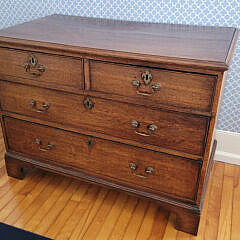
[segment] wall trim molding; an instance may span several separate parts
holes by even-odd
[[[216,130],[215,137],[218,143],[214,159],[217,161],[238,165],[240,165],[240,133],[231,132],[220,130]]]

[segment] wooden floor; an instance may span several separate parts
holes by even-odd
[[[198,237],[196,237],[177,231],[173,228],[174,215],[171,215],[163,209],[159,208],[156,204],[121,193],[92,185],[79,181],[38,170],[31,171],[23,181],[7,177],[3,159],[4,147],[2,138],[0,138],[0,148],[1,152],[0,165],[0,221],[18,227],[55,239],[114,240],[122,239],[125,240],[131,240],[135,239],[140,240],[184,240],[216,240],[240,240],[240,186],[239,182],[240,174],[240,167],[225,164],[217,162],[214,165],[207,191]]]

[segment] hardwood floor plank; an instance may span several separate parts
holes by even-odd
[[[231,240],[239,240],[240,232],[240,166],[234,166],[234,183],[233,200],[232,217],[231,236]]]
[[[110,236],[109,236],[108,240],[113,240],[111,239],[117,240],[121,240],[123,237],[129,223],[131,219],[137,205],[139,200],[136,197],[128,196],[126,203],[124,206],[123,211],[122,211],[118,220]]]
[[[220,240],[226,240],[231,239],[231,229],[232,215],[232,211],[233,191],[233,183],[234,185],[233,177],[229,177],[227,174],[226,176],[224,176],[222,193],[221,204],[220,216],[219,220],[218,231],[217,239]]]
[[[176,239],[179,240],[190,240],[191,239],[191,235],[180,231],[179,232],[178,230]]]
[[[1,180],[0,191],[0,198],[4,195],[6,195],[8,191],[12,189],[12,188],[18,181],[19,180],[9,177],[7,177],[6,173],[5,175],[1,177],[2,182]]]
[[[224,164],[224,176],[234,177],[235,171],[234,170],[236,166],[235,166],[231,164]]]
[[[216,161],[214,171],[213,180],[211,188],[210,195],[208,203],[208,208],[206,213],[207,217],[205,226],[205,230],[203,239],[208,239],[215,240],[217,239],[217,235],[219,220],[221,204],[222,189],[223,185],[224,169],[224,164],[217,162]]]
[[[93,220],[89,226],[87,230],[84,234],[82,238],[84,240],[95,240],[105,220],[107,216],[111,210],[117,198],[119,193],[115,191],[110,191],[107,195],[98,211]]]
[[[54,224],[50,227],[45,235],[46,236],[50,238],[56,238],[57,234],[62,230],[69,219],[70,218],[74,217],[74,212],[77,212],[77,208],[81,200],[85,195],[89,187],[89,185],[82,182],[79,184],[81,184],[77,191],[76,190],[66,206],[56,220]],[[70,224],[74,226],[71,221],[71,223]]]
[[[139,231],[142,224],[144,218],[149,205],[149,202],[145,200],[141,199],[140,199],[136,208],[129,223],[123,238],[123,240],[127,240],[133,238],[131,239],[135,239]]]
[[[38,225],[49,211],[50,211],[51,208],[54,208],[54,206],[59,197],[61,196],[70,184],[72,179],[64,177],[62,182],[58,186],[52,194],[48,196],[48,199],[44,203],[38,210],[34,215],[27,223],[24,227],[26,230],[34,232]]]
[[[37,174],[32,177],[25,185],[15,196],[0,212],[0,221],[4,221],[6,223],[10,225],[13,225],[19,217],[26,209],[31,201],[33,195],[33,198],[36,191],[36,187],[39,187],[39,182],[40,184],[43,177],[43,173],[42,172],[39,174]],[[28,193],[31,192],[31,194]],[[26,189],[27,191],[24,190]]]
[[[52,224],[54,223],[57,217],[68,202],[74,193],[79,188],[80,184],[80,182],[76,181],[72,181],[71,183],[66,189],[63,193],[54,204],[54,208],[51,208],[38,225],[35,230],[35,234],[36,233],[40,235],[44,235]]]
[[[55,175],[50,175],[46,174],[43,181],[46,181],[42,184],[46,185],[43,187],[42,191],[40,191],[38,196],[31,202],[26,210],[18,219],[15,223],[14,226],[21,228],[25,228],[24,227],[33,217],[42,206],[47,200],[48,198],[58,186],[61,182],[62,181],[62,177]],[[49,178],[49,182],[48,180]]]
[[[162,208],[158,208],[158,211],[156,212],[156,216],[155,216],[152,228],[151,233],[148,239],[149,240],[159,240],[163,239],[166,228],[168,223],[169,217],[169,212]]]
[[[149,208],[148,208],[145,216],[143,220],[142,224],[140,228],[140,230],[136,238],[136,240],[147,239],[149,238],[152,230],[155,219],[155,217],[158,211],[158,205],[152,202],[149,204]]]
[[[4,208],[1,209],[0,214],[0,222],[3,222],[9,224],[9,223],[8,219],[7,219],[10,214],[13,216],[14,214],[19,215],[19,212],[18,207],[24,199],[27,196],[20,194],[18,194],[13,198],[6,204]]]
[[[126,202],[127,198],[127,194],[125,193],[120,193],[117,199],[109,213],[104,222],[101,229],[96,238],[96,240],[108,239],[116,223]]]
[[[42,181],[44,178],[44,174],[40,173],[42,174],[36,180],[32,179],[26,185],[19,193],[19,194],[16,196],[21,195],[25,196],[23,200],[19,203],[16,209],[6,218],[5,222],[9,224],[10,225],[14,225],[16,222],[26,210],[29,206],[34,200],[38,195],[39,193],[45,186],[42,182]]]
[[[72,234],[70,239],[72,240],[75,239],[75,240],[82,239],[82,238],[90,225],[95,217],[99,209],[103,202],[109,191],[109,190],[104,188],[100,188],[100,190],[98,189],[97,195],[95,199],[95,200],[90,203],[88,208],[84,213],[78,223]],[[96,185],[95,188],[97,189]]]
[[[174,227],[176,216],[174,214],[170,214],[168,222],[166,228],[165,233],[163,239],[164,240],[176,240],[177,238],[177,234],[178,232]]]
[[[10,190],[4,195],[0,198],[0,210],[6,206],[8,202],[12,200],[20,190],[24,188],[28,182],[28,180],[32,178],[36,178],[36,176],[33,172],[32,174],[29,174],[26,179],[22,180],[23,181],[19,180],[14,185],[14,186],[10,188]]]
[[[71,237],[72,233],[76,227],[76,226],[83,216],[88,210],[92,204],[92,203],[96,197],[99,190],[99,188],[95,186],[91,185],[86,191],[82,199],[78,204],[77,208],[75,210],[72,215],[65,224],[63,228],[61,230],[56,236],[56,239],[68,239]]]

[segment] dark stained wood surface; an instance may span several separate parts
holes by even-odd
[[[85,129],[121,138],[162,147],[196,155],[202,156],[204,151],[206,130],[208,126],[209,118],[180,113],[157,110],[135,105],[106,100],[100,98],[88,97],[94,105],[90,110],[86,109],[83,102],[86,98],[86,96],[69,94],[40,88],[33,87],[2,81],[0,81],[0,96],[2,109],[6,111],[18,113],[23,115],[32,116],[36,118],[60,123]],[[36,108],[42,110],[42,104],[47,102],[50,106],[45,112],[38,113],[28,102],[32,99],[36,101]],[[149,134],[147,127],[151,124],[155,124],[158,129],[153,132],[150,131],[150,136],[141,136],[134,131],[146,134]],[[132,119],[138,121],[140,126],[135,129],[131,124]]]
[[[176,106],[180,108],[187,108],[207,112],[211,112],[212,100],[214,93],[216,80],[216,76],[201,74],[195,74],[186,72],[174,71],[170,71],[162,69],[153,68],[119,64],[96,61],[90,61],[90,72],[91,90],[101,92],[123,96],[128,96],[137,99],[140,104],[144,105],[146,100],[150,100],[168,106]],[[152,79],[149,84],[145,85],[142,79],[142,74],[146,72],[147,71],[152,75]],[[157,83],[160,84],[160,89],[156,91],[152,92],[152,86]],[[139,81],[141,85],[137,88],[131,84],[133,80]],[[140,95],[142,93],[152,94],[147,96]],[[139,94],[137,94],[137,91],[141,93]]]
[[[199,171],[201,166],[200,162],[189,161],[188,159],[180,158],[152,151],[148,151],[141,149],[88,136],[67,132],[44,126],[11,118],[5,117],[4,122],[5,127],[8,138],[8,151],[14,151],[27,154],[30,158],[51,160],[54,165],[60,164],[67,169],[73,167],[77,170],[91,175],[103,178],[110,177],[108,180],[121,183],[133,187],[147,191],[164,194],[171,194],[172,197],[179,197],[194,200],[196,194]],[[43,151],[38,148],[47,149],[49,141],[54,143],[54,147],[47,151]],[[147,167],[152,167],[154,172],[148,175],[145,171]],[[136,170],[131,170],[129,166],[130,162],[136,164]],[[40,139],[42,143],[41,145],[36,144],[35,139]],[[9,170],[17,172],[17,170],[9,166]],[[105,160],[98,161],[100,156]],[[19,138],[24,140],[18,141]]]
[[[106,54],[116,56],[120,53],[126,53],[133,57],[135,53],[140,56],[157,56],[162,61],[164,57],[173,63],[177,63],[177,59],[188,64],[193,64],[196,60],[217,67],[227,68],[231,58],[232,50],[231,48],[232,40],[236,38],[237,32],[235,28],[228,28],[224,27],[220,28],[214,27],[178,25],[170,24],[138,23],[134,22],[70,16],[58,15],[53,15],[9,28],[0,31],[0,42],[13,41],[16,39],[24,40],[37,41],[40,46],[45,43],[49,43],[49,47],[58,44],[74,47],[77,50],[81,49],[90,50],[89,54],[93,51],[99,50],[102,55]],[[28,43],[23,41],[22,43]]]
[[[83,77],[82,60],[78,58],[67,57],[59,56],[48,54],[35,53],[23,51],[12,50],[10,49],[0,48],[0,69],[1,79],[5,79],[5,76],[9,77],[10,76],[18,78],[18,81],[22,81],[23,78],[31,85],[34,81],[37,85],[39,83],[43,84],[48,87],[53,88],[57,85],[77,89],[83,89],[84,82]],[[30,63],[30,68],[27,72],[22,64],[28,63],[30,56],[34,56],[37,61],[36,67],[31,67]],[[44,66],[45,70],[41,73],[37,71],[37,67],[40,65]],[[37,73],[40,76],[36,76]]]

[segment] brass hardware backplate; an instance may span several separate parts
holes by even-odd
[[[149,71],[145,71],[144,74],[143,72],[141,76],[144,83],[146,85],[150,84],[150,83],[152,80],[152,76],[150,72]]]
[[[42,75],[45,71],[46,70],[44,66],[40,64],[38,64],[38,59],[32,54],[30,54],[27,59],[27,61],[22,64],[22,65],[26,72],[32,76],[33,77],[38,77]]]
[[[83,102],[84,105],[86,109],[91,110],[93,108],[94,104],[89,97],[86,97]]]
[[[154,169],[151,167],[147,167],[145,170],[146,173],[149,174],[153,174],[154,173]]]
[[[37,58],[33,55],[31,54],[29,57],[28,62],[33,66],[31,67],[35,67],[36,66],[38,62]]]
[[[129,164],[130,169],[135,171],[137,169],[137,165],[135,163],[131,162]]]

